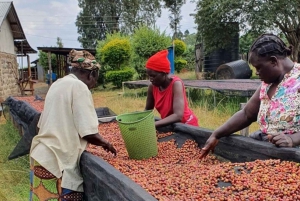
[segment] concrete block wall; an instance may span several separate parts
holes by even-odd
[[[20,91],[18,86],[17,83],[16,76],[18,76],[18,65],[16,57],[16,55],[0,52],[0,99],[4,99],[5,100],[8,96],[15,95],[13,96],[20,95]]]

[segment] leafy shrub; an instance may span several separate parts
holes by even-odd
[[[112,68],[110,66],[106,65],[101,65],[101,68],[99,70],[99,76],[97,82],[99,85],[103,85],[104,89],[105,88],[106,78],[106,72],[112,70]]]
[[[180,73],[182,69],[186,67],[187,63],[187,61],[181,58],[177,59],[175,59],[174,63],[176,72],[179,73]]]
[[[192,71],[195,70],[196,61],[195,52],[195,47],[190,45],[188,47],[187,45],[187,50],[185,52],[182,56],[183,58],[187,60],[187,65],[186,67],[188,71]]]
[[[118,88],[121,88],[122,86],[122,82],[127,81],[133,80],[132,79],[132,78],[135,72],[134,71],[132,68],[124,68],[123,70],[111,71],[107,71],[106,76],[106,81],[114,83],[112,84]]]
[[[39,62],[42,67],[46,70],[49,70],[48,55],[48,53],[41,51],[40,50],[38,54],[39,58]],[[56,72],[57,66],[57,59],[55,54],[51,54],[51,63],[52,71],[55,72]]]
[[[146,79],[147,76],[146,71],[145,65],[147,60],[146,58],[140,57],[138,55],[134,54],[131,62],[131,66],[135,69],[137,74],[139,74],[135,77],[138,79]]]
[[[106,44],[100,51],[101,53],[101,60],[104,64],[108,64],[110,66],[114,69],[120,70],[122,64],[123,64],[129,61],[130,59],[131,54],[130,49],[130,44],[129,40],[123,39],[114,39]]]
[[[176,57],[181,56],[184,54],[187,48],[185,43],[181,40],[177,39],[174,40],[175,50],[175,55]]]
[[[108,43],[115,39],[124,39],[129,40],[129,36],[122,34],[119,32],[115,32],[117,33],[110,34],[106,34],[106,38],[105,40],[101,40],[97,41],[96,53],[95,57],[96,55],[96,60],[101,60],[101,52],[100,50]]]
[[[165,34],[165,32],[161,33],[160,33],[159,29],[152,29],[148,27],[144,26],[139,28],[135,31],[135,32],[133,36],[132,46],[135,53],[141,57],[148,58],[157,52],[161,50],[166,49],[170,45],[171,39],[170,37]]]
[[[155,28],[156,29],[152,29],[146,26],[142,26],[142,27],[137,28],[134,33],[132,39],[132,43],[133,57],[131,61],[131,66],[133,66],[139,75],[140,79],[144,79],[146,75],[145,72],[145,63],[147,59],[157,52],[161,50],[166,49],[170,46],[171,42],[171,38],[164,32],[161,33],[159,29]]]

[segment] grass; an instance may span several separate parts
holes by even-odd
[[[7,158],[18,142],[20,138],[18,132],[14,127],[11,122],[6,122],[2,115],[0,118],[0,186],[0,201],[19,201],[28,200],[30,183],[29,185],[29,166],[28,155],[8,162]],[[211,91],[207,90],[193,90],[190,94],[190,106],[198,118],[200,126],[206,128],[214,130],[228,120],[232,114],[239,110],[239,102],[244,102],[247,100],[237,97],[227,97],[217,93],[216,96],[216,108],[213,104],[213,96]],[[147,88],[136,89],[134,90],[127,88],[124,95],[122,89],[113,89],[111,85],[107,84],[105,90],[102,86],[93,91],[93,96],[95,107],[108,107],[117,114],[121,114],[136,111],[143,111],[145,106]],[[178,75],[181,79],[195,79],[195,72],[186,72]],[[251,133],[259,129],[257,123],[253,123],[249,129]],[[159,116],[158,112],[156,110],[154,115]]]
[[[189,80],[193,80],[197,79],[196,76],[195,72],[193,71],[185,71],[187,72],[183,72],[179,74],[176,75],[179,76],[181,79],[186,80],[184,79]]]
[[[29,180],[29,161],[28,156],[24,156],[10,161],[7,159],[9,155],[16,145],[20,139],[20,135],[16,129],[10,121],[6,121],[2,115],[0,118],[0,179],[0,201],[19,201],[28,200],[29,198],[30,181]]]

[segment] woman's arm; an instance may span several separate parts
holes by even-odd
[[[159,127],[167,125],[178,122],[181,122],[184,112],[184,100],[183,85],[181,81],[175,81],[173,84],[173,114],[172,114],[165,118],[155,122],[156,127]]]
[[[236,113],[227,121],[224,124],[214,131],[212,135],[213,135],[218,139],[222,137],[227,136],[244,128],[248,126],[253,122],[256,121],[259,110],[260,104],[259,93],[260,95],[260,86],[247,103],[245,107],[241,110]]]
[[[154,109],[154,101],[153,90],[153,86],[151,83],[148,88],[147,95],[145,110],[150,110]]]
[[[244,108],[236,113],[227,121],[221,126],[213,132],[211,136],[209,137],[201,151],[200,155],[200,159],[204,157],[211,151],[213,152],[216,145],[217,145],[218,141],[221,137],[227,136],[248,126],[257,119],[258,111],[259,113],[260,101],[259,96],[261,87],[259,87],[248,102]]]

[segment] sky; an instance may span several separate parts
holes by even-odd
[[[57,37],[61,38],[65,48],[81,48],[80,44],[77,40],[78,37],[77,30],[75,23],[77,15],[80,11],[77,0],[14,0],[13,3],[22,26],[23,30],[25,33],[27,40],[33,49],[37,50],[37,47],[47,47],[56,46]],[[191,34],[196,32],[194,20],[190,14],[195,12],[195,4],[187,0],[187,3],[182,7],[181,11],[182,19],[180,23],[181,26],[180,30],[183,32],[188,29]],[[156,26],[162,31],[166,31],[167,34],[172,35],[172,31],[169,27],[168,10],[164,9],[163,8],[161,17],[157,19]],[[30,54],[30,60],[32,61],[38,58],[38,54]]]

